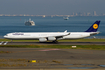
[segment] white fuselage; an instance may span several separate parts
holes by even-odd
[[[11,39],[26,39],[24,40],[29,39],[27,40],[32,39],[37,39],[51,37],[56,37],[56,40],[65,39],[76,39],[88,37],[95,34],[98,34],[98,32],[65,32],[67,33],[63,32],[27,32],[25,33],[21,32],[17,32],[15,33],[8,33],[8,34],[4,36],[4,38]],[[67,34],[70,33],[69,35]],[[57,38],[57,36],[58,36],[58,37]]]

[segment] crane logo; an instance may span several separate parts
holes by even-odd
[[[95,23],[93,26],[94,29],[97,29],[98,27],[97,23],[96,25]]]

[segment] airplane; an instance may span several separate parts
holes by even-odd
[[[100,21],[96,21],[89,29],[83,32],[67,32],[67,30],[63,32],[19,32],[9,33],[5,35],[4,34],[4,38],[14,40],[36,40],[36,39],[40,41],[38,42],[45,42],[49,41],[56,42],[59,40],[66,39],[79,39],[92,36],[93,35],[99,34],[101,32],[97,32],[97,31],[99,27]]]

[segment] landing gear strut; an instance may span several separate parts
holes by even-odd
[[[56,40],[54,41],[52,42],[54,43],[58,43],[58,41]]]

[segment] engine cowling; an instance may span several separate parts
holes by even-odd
[[[48,38],[49,41],[53,41],[57,39],[54,37],[48,37]]]
[[[39,41],[42,42],[46,42],[48,40],[45,38],[39,38]]]

